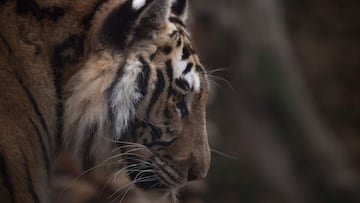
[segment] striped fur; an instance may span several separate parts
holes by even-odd
[[[206,130],[205,111],[208,89],[207,76],[196,54],[191,47],[190,38],[186,30],[185,20],[187,4],[186,0],[29,0],[5,0],[0,2],[0,91],[2,95],[0,101],[0,198],[8,202],[50,202],[51,187],[58,178],[53,178],[54,161],[59,153],[71,154],[87,176],[108,178],[117,188],[127,189],[132,186],[147,194],[154,189],[171,192],[192,180],[205,177],[209,167],[210,156]]]

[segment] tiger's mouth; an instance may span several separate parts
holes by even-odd
[[[179,174],[173,174],[173,171],[167,169],[163,164],[159,164],[159,157],[154,156],[149,160],[147,161],[139,159],[134,156],[128,156],[127,159],[128,164],[127,171],[129,177],[137,187],[146,190],[156,190],[169,191],[173,189],[178,188],[182,185],[180,178]]]

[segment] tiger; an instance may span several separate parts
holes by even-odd
[[[0,92],[0,199],[5,202],[56,202],[52,191],[56,184],[54,173],[57,158],[62,154],[69,154],[81,168],[81,175],[96,180],[100,177],[105,177],[107,184],[116,185],[115,193],[126,190],[119,200],[124,200],[126,194],[136,191],[153,196],[176,196],[176,192],[191,181],[205,178],[209,170],[211,157],[206,128],[206,105],[209,92],[209,82],[207,73],[191,43],[191,36],[187,30],[186,21],[189,2],[184,0],[0,0]],[[74,178],[68,187],[75,183],[78,178]]]

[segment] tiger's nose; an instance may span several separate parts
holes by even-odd
[[[196,167],[193,167],[188,169],[187,178],[188,182],[193,181],[200,180],[205,178],[207,174],[207,169],[206,171],[197,169]]]
[[[187,179],[189,182],[192,181],[203,179],[207,176],[210,166],[210,160],[211,158],[210,153],[210,149],[208,144],[203,145],[205,146],[196,149],[190,156],[190,162],[188,166],[187,175]]]
[[[200,179],[199,174],[200,173],[198,173],[192,168],[191,167],[188,171],[188,173],[187,178],[188,182],[198,180]]]

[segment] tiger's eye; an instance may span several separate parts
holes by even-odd
[[[176,106],[176,108],[178,112],[181,116],[182,117],[183,117],[188,114],[188,108],[186,103],[185,98],[186,95],[185,95],[181,93],[176,93],[173,98],[174,102]]]
[[[185,97],[185,95],[181,93],[177,92],[177,94],[176,92],[173,98],[173,99],[175,103],[179,103],[183,101],[184,101]]]
[[[188,114],[188,110],[186,102],[184,100],[176,104],[176,107],[177,109],[180,113],[182,117],[186,116]]]

